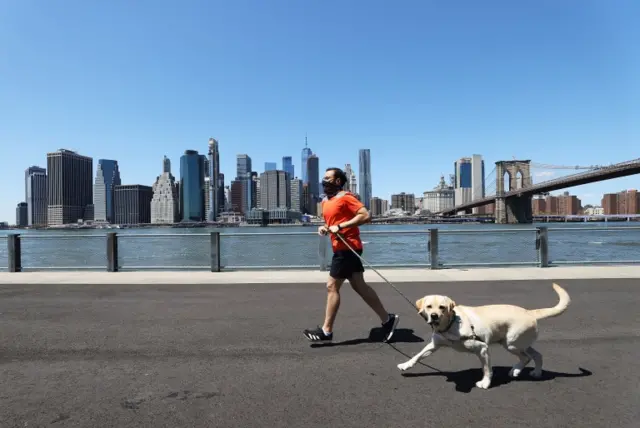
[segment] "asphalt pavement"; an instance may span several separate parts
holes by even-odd
[[[333,346],[309,344],[300,332],[322,322],[326,294],[323,284],[137,285],[0,285],[0,427],[295,427],[416,427],[421,426],[526,427],[638,427],[640,409],[640,280],[558,280],[573,298],[567,313],[541,322],[541,334],[536,348],[544,355],[544,378],[535,381],[524,372],[517,381],[506,376],[515,358],[498,346],[492,347],[493,387],[486,391],[474,387],[481,374],[476,356],[443,349],[404,374],[395,366],[423,348],[431,330],[405,300],[384,284],[374,284],[388,308],[402,316],[392,345],[378,342],[378,319],[348,285],[344,286]],[[549,281],[501,281],[491,282],[396,284],[412,301],[430,293],[447,294],[460,304],[512,303],[529,308],[550,307],[558,301]]]

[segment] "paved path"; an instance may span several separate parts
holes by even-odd
[[[325,296],[322,284],[238,285],[0,285],[0,426],[5,427],[269,427],[487,427],[603,427],[632,428],[640,417],[640,283],[636,280],[561,281],[573,298],[571,307],[562,317],[543,321],[538,349],[544,354],[546,371],[543,380],[510,380],[505,376],[514,358],[498,347],[493,348],[494,387],[486,392],[473,387],[480,374],[477,358],[444,350],[432,356],[404,376],[395,366],[423,347],[429,329],[396,292],[381,283],[375,285],[389,306],[403,315],[394,346],[368,341],[370,329],[378,321],[347,285],[335,335],[339,345],[314,347],[304,340],[300,330],[321,321]],[[433,292],[450,294],[458,303],[475,304],[506,302],[532,308],[553,305],[557,299],[548,281],[506,281],[502,282],[397,284],[412,299]]]

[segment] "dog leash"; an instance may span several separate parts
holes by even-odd
[[[390,281],[386,278],[377,270],[369,263],[354,250],[341,234],[336,232],[335,234],[360,260],[370,268],[379,276],[409,303],[414,310],[416,309],[415,305],[416,304],[409,299]]]

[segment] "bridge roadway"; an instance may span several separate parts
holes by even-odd
[[[113,427],[395,427],[603,427],[632,428],[640,416],[640,317],[640,285],[637,279],[560,280],[572,297],[572,306],[563,316],[542,322],[538,347],[545,359],[543,380],[535,381],[526,376],[512,382],[506,374],[514,359],[500,347],[493,348],[494,386],[485,392],[474,387],[480,375],[477,358],[441,350],[404,375],[395,366],[424,346],[430,330],[399,295],[381,282],[374,285],[390,308],[402,315],[395,343],[387,344],[368,340],[376,319],[350,288],[344,291],[334,346],[311,346],[300,333],[322,319],[325,296],[323,284],[225,284],[159,285],[9,284],[0,285],[0,427]],[[548,280],[510,281],[402,283],[395,284],[413,299],[427,293],[447,293],[463,304],[511,303],[533,308],[555,305],[556,297]]]

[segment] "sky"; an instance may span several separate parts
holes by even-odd
[[[359,0],[179,0],[101,0],[3,0],[0,4],[0,198],[0,221],[15,222],[15,207],[24,197],[24,170],[31,165],[46,166],[46,153],[66,148],[94,158],[94,168],[100,158],[119,160],[123,184],[152,184],[161,171],[164,154],[172,160],[173,174],[179,176],[179,158],[187,148],[206,153],[209,136],[219,140],[221,168],[228,183],[235,175],[236,154],[248,153],[259,173],[267,160],[281,164],[282,156],[292,156],[297,176],[306,133],[310,149],[319,156],[321,169],[350,163],[358,170],[358,149],[371,149],[373,195],[385,198],[402,191],[419,195],[437,185],[440,174],[451,175],[455,159],[481,153],[490,172],[495,161],[517,158],[552,165],[588,165],[613,163],[637,158],[640,132],[640,28],[635,21],[640,12],[640,2],[632,0],[499,1]],[[569,189],[586,203],[599,204],[602,193],[640,187],[638,175]],[[576,171],[534,169],[535,182]]]

